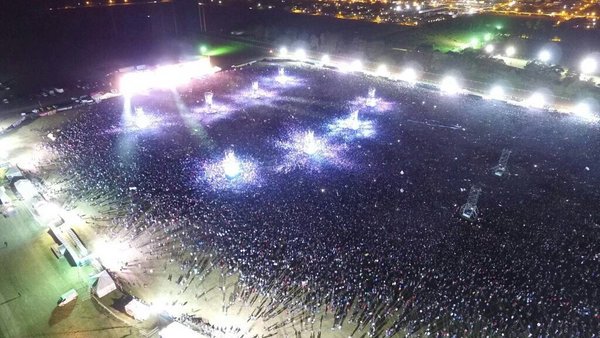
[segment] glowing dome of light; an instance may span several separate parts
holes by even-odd
[[[516,53],[516,48],[513,46],[508,46],[505,51],[507,57],[513,57]]]
[[[279,50],[279,56],[282,57],[286,57],[288,55],[288,51],[286,47],[281,47]]]
[[[592,108],[589,103],[583,102],[579,102],[572,110],[572,112],[579,117],[587,121],[592,122],[598,122],[600,118],[593,113]]]
[[[489,92],[488,98],[494,100],[503,100],[505,97],[505,93],[504,89],[500,85],[496,85],[491,88]]]
[[[363,70],[363,65],[361,61],[359,60],[355,60],[351,62],[350,66],[352,71],[354,71],[359,72]]]
[[[307,58],[307,54],[305,50],[301,48],[300,48],[296,50],[294,56],[297,60],[305,60]]]
[[[591,74],[595,72],[597,70],[598,66],[597,62],[594,58],[590,57],[587,57],[581,61],[580,66],[580,70],[582,74]]]
[[[318,140],[315,138],[314,133],[313,131],[309,131],[305,133],[305,134],[302,141],[303,143],[303,150],[306,154],[311,155],[312,155],[318,152],[320,147]]]
[[[378,76],[385,77],[389,76],[389,72],[387,66],[384,64],[382,64],[378,66],[376,70],[376,75]]]
[[[453,95],[458,93],[462,90],[458,82],[455,77],[449,76],[445,76],[442,80],[440,84],[440,90],[444,93],[449,95]]]
[[[241,173],[241,168],[240,163],[235,156],[234,152],[230,151],[225,154],[225,157],[222,162],[222,166],[224,174],[229,178],[233,178],[237,176]]]
[[[550,51],[546,50],[541,50],[538,55],[538,60],[544,63],[548,63],[551,59],[552,55],[551,55]]]
[[[542,107],[543,109],[546,104],[546,100],[545,96],[541,93],[540,92],[536,92],[531,95],[525,102],[528,107],[541,109]]]
[[[413,68],[405,68],[399,76],[399,80],[405,81],[412,85],[416,84],[418,78],[417,73]]]
[[[321,60],[321,64],[326,65],[330,62],[330,58],[329,55],[326,54],[322,56]]]
[[[494,50],[495,49],[494,45],[490,44],[489,44],[485,46],[485,49],[484,47],[486,53],[491,54]]]

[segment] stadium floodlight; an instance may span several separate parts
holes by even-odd
[[[539,109],[543,108],[546,104],[546,99],[545,97],[542,93],[538,92],[534,92],[530,97],[526,99],[525,103],[528,107],[533,108]]]
[[[352,71],[352,65],[348,62],[341,61],[337,63],[337,67],[340,71],[344,73],[348,73],[348,72]]]
[[[279,56],[282,57],[287,57],[288,53],[288,49],[284,46],[279,49]]]
[[[551,59],[552,55],[551,55],[550,51],[543,49],[545,50],[541,50],[538,55],[538,60],[544,63],[548,63]]]
[[[509,57],[513,57],[516,53],[516,48],[513,46],[508,46],[505,51],[506,56]]]
[[[581,61],[580,66],[580,70],[582,74],[592,74],[597,70],[598,66],[597,62],[594,58],[590,57],[586,57]]]
[[[496,100],[504,100],[505,98],[505,92],[503,88],[499,85],[494,85],[490,90],[488,96],[489,99]]]
[[[579,102],[572,110],[572,112],[577,116],[587,121],[592,122],[599,122],[600,118],[593,113],[591,107],[588,103],[584,102]]]
[[[400,77],[399,75],[400,80],[407,82],[412,85],[415,85],[417,81],[418,77],[417,72],[412,68],[406,68],[401,72]]]
[[[447,76],[442,79],[442,80],[439,87],[443,94],[452,95],[459,93],[461,90],[460,86],[457,80],[457,79],[452,76]]]
[[[351,65],[350,63],[351,69],[353,71],[359,72],[363,70],[363,65],[361,61],[357,59],[357,60],[352,61]]]
[[[307,58],[307,54],[305,50],[301,48],[299,48],[295,51],[295,55],[294,55],[297,60],[305,60]]]
[[[330,62],[330,58],[329,55],[326,54],[322,56],[321,60],[321,64],[324,65],[328,64]]]
[[[494,50],[495,49],[494,45],[490,44],[489,44],[485,46],[485,51],[486,53],[491,54]]]
[[[382,64],[378,66],[376,70],[376,75],[382,77],[387,77],[389,76],[389,72],[387,66],[384,64]]]

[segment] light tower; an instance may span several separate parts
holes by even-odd
[[[512,151],[506,148],[502,150],[502,153],[497,165],[492,168],[494,175],[501,177],[502,176],[506,173],[507,169],[507,164]]]
[[[208,112],[212,112],[213,104],[213,92],[209,91],[208,91],[204,93],[205,102],[207,109]]]
[[[464,219],[470,221],[474,221],[477,219],[478,211],[477,204],[479,196],[481,192],[481,188],[474,186],[471,186],[467,201],[460,209],[460,216]]]

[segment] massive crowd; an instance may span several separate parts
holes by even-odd
[[[244,69],[223,72],[181,91],[175,99],[164,92],[134,99],[132,103],[156,117],[155,126],[145,129],[128,128],[123,118],[123,101],[115,100],[102,103],[67,124],[46,150],[55,155],[47,166],[61,170],[60,192],[67,201],[86,200],[102,212],[96,219],[106,234],[134,241],[135,237],[151,234],[141,249],[150,257],[167,257],[184,271],[174,282],[215,268],[241,276],[228,303],[240,302],[254,308],[249,320],[273,318],[285,313],[288,318],[264,328],[273,335],[292,321],[315,337],[348,325],[353,332],[381,338],[412,333],[458,336],[468,335],[591,336],[598,333],[600,319],[598,213],[599,154],[593,148],[600,140],[597,126],[541,111],[532,111],[466,96],[446,97],[430,89],[415,88],[355,75],[295,67],[287,72],[304,80],[302,86],[287,87],[268,80],[277,73],[277,66],[259,64]],[[285,172],[260,167],[260,163],[276,163],[286,156],[276,144],[290,128],[309,128],[324,136],[323,126],[357,108],[363,118],[372,122],[376,135],[366,140],[331,139],[327,142],[347,143],[341,156],[354,165],[343,168],[320,163],[322,170],[312,171],[300,166]],[[196,163],[217,158],[232,146],[238,154],[249,154],[257,161],[262,185],[209,189]],[[202,105],[203,92],[210,90],[233,110],[227,118],[206,123],[191,108]],[[473,183],[482,187],[479,219],[472,223],[459,219],[458,210]],[[267,104],[255,98],[240,104],[236,93],[257,80],[279,94]],[[351,106],[357,96],[365,96],[370,85],[377,87],[377,95],[388,102],[387,110]],[[504,147],[514,151],[508,165],[510,174],[499,179],[490,172]],[[332,328],[321,327],[325,316],[334,317]],[[204,258],[191,261],[189,252]]]

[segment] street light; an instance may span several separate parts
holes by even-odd
[[[485,46],[485,51],[486,53],[491,54],[494,50],[495,49],[494,45],[490,44],[489,44]]]

